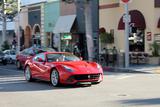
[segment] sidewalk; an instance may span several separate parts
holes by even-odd
[[[131,65],[130,67],[126,68],[122,67],[118,67],[104,66],[103,67],[104,72],[120,72],[135,73],[159,73],[160,75],[160,65]]]

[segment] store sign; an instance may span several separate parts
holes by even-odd
[[[147,40],[150,41],[152,40],[152,33],[151,32],[147,32]]]
[[[65,40],[71,40],[72,39],[71,35],[67,34],[63,35],[62,39]]]

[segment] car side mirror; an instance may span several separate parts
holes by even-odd
[[[38,58],[38,62],[45,62],[42,58]]]

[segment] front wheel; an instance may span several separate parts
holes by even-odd
[[[3,65],[7,65],[7,60],[5,59],[3,60],[2,61]]]
[[[51,82],[54,87],[58,86],[60,84],[59,81],[59,74],[57,70],[55,69],[53,69],[51,73],[51,77],[50,78]]]
[[[31,71],[29,66],[28,65],[25,69],[24,73],[25,75],[25,79],[30,82],[31,81],[33,80],[32,77]]]

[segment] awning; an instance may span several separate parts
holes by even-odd
[[[145,19],[143,15],[140,11],[136,10],[131,10],[133,11],[129,11],[129,13],[131,17],[131,22],[129,23],[134,23],[134,26],[140,29],[145,29],[146,27]],[[124,30],[125,28],[125,26],[123,20],[123,16],[122,16],[119,22],[118,26],[118,30]]]
[[[64,16],[61,16],[59,17],[57,22],[54,28],[53,33],[69,33],[75,20],[76,16],[77,15],[68,15]]]
[[[159,18],[157,26],[157,28],[160,28],[160,18]]]

